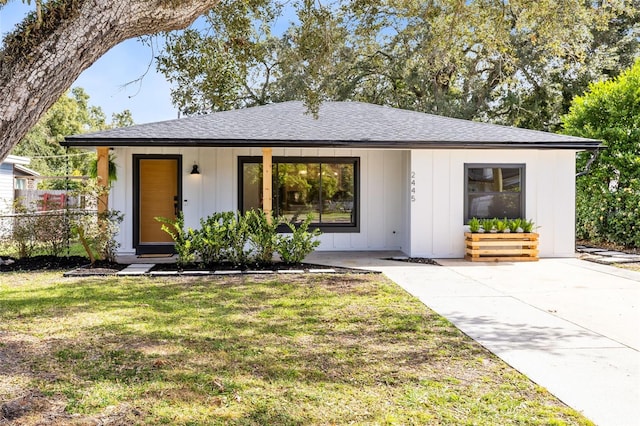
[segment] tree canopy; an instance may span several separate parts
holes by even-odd
[[[124,127],[134,124],[130,111],[126,110],[112,115],[111,124],[107,123],[106,117],[100,107],[90,105],[88,96],[84,89],[76,87],[61,97],[42,117],[38,122],[16,146],[13,150],[12,154],[26,156],[32,159],[30,167],[45,176],[64,176],[70,173],[82,175],[90,174],[91,162],[95,155],[86,151],[70,150],[69,155],[59,144],[66,136],[117,127]]]
[[[574,99],[569,112],[564,118],[565,133],[603,140],[605,147],[594,160],[585,153],[578,158],[578,169],[582,170],[591,161],[588,174],[577,178],[577,201],[578,235],[583,238],[608,241],[640,248],[640,61],[614,79],[591,84],[585,94]]]
[[[197,17],[216,6],[217,0],[36,0],[36,10],[25,18],[13,31],[5,36],[0,54],[0,153],[1,161],[40,118],[72,84],[82,71],[92,64],[112,47],[124,40],[142,35],[174,30],[189,26]],[[0,0],[0,9],[9,1]]]
[[[0,160],[7,154],[85,69],[113,46],[128,38],[185,28],[205,12],[208,26],[170,35],[166,53],[159,60],[160,68],[176,86],[173,99],[183,112],[192,114],[289,99],[304,99],[312,106],[322,99],[354,99],[458,117],[478,119],[542,129],[554,129],[573,96],[582,92],[589,82],[618,74],[621,68],[629,66],[638,50],[638,15],[640,0],[615,0],[584,2],[580,0],[532,2],[528,0],[355,0],[330,3],[305,0],[283,3],[294,10],[297,18],[283,34],[273,34],[274,20],[282,18],[282,4],[267,0],[35,0],[37,9],[4,38],[0,61]],[[0,0],[1,9],[9,0]]]
[[[616,75],[631,64],[638,51],[640,0],[625,0],[586,2],[575,0],[565,2],[541,1],[532,6],[531,1],[455,0],[359,0],[322,4],[306,1],[291,4],[297,18],[283,34],[273,34],[274,23],[281,18],[281,9],[273,3],[255,0],[250,2],[225,1],[205,18],[208,25],[169,35],[165,52],[159,56],[159,68],[174,84],[173,101],[183,113],[194,114],[293,99],[314,100],[358,100],[456,117],[476,119],[545,130],[556,130],[573,97],[583,92],[590,82]]]

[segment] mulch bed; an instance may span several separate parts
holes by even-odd
[[[577,240],[575,245],[579,245],[591,248],[600,248],[613,251],[618,251],[631,254],[640,254],[640,248],[632,247],[625,247],[617,244],[604,242],[595,242],[584,240]]]
[[[440,266],[435,260],[429,258],[407,257],[393,257],[391,258],[385,258],[382,260],[387,260],[403,262],[410,263],[426,264]]]
[[[57,270],[72,271],[69,276],[82,276],[111,275],[126,268],[128,264],[120,264],[107,261],[97,261],[91,266],[88,258],[80,256],[57,257],[53,256],[35,256],[27,258],[18,259],[5,257],[1,258],[3,262],[0,266],[0,272],[59,271]],[[321,270],[331,269],[337,273],[350,273],[365,274],[378,272],[365,270],[329,266],[306,263],[296,264],[288,264],[281,262],[277,262],[270,265],[259,265],[253,264],[241,266],[225,263],[204,266],[199,264],[192,264],[179,267],[174,263],[157,263],[151,271],[175,271],[179,272],[190,271],[231,271],[235,270],[242,271],[268,271],[301,270],[305,272],[316,269]]]
[[[68,270],[82,267],[90,271],[96,269],[121,270],[127,266],[107,261],[96,261],[92,267],[88,258],[80,256],[70,256],[66,257],[46,256],[45,255],[19,259],[2,257],[2,260],[6,262],[0,265],[0,272],[19,271],[33,271],[56,270]],[[7,259],[13,261],[6,264]]]
[[[240,266],[228,263],[223,263],[208,265],[197,264],[197,263],[180,266],[174,263],[160,263],[155,265],[150,272],[165,271],[176,271],[180,272],[191,271],[232,271],[236,270],[241,271],[266,271],[301,270],[307,272],[310,270],[323,270],[330,269],[338,273],[358,273],[363,274],[378,273],[375,271],[364,270],[306,263],[294,264],[289,264],[281,262],[276,262],[269,265],[248,264]]]

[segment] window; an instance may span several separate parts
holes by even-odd
[[[480,218],[519,218],[525,216],[524,195],[524,165],[500,164],[465,164],[465,224],[473,217]]]
[[[273,157],[272,203],[274,215],[285,217],[293,222],[303,221],[309,214],[313,217],[313,225],[326,232],[358,232],[359,220],[358,221],[359,158],[345,158]],[[239,157],[239,203],[241,211],[262,208],[262,157]]]

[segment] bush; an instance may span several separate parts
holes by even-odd
[[[243,214],[232,212],[219,212],[200,220],[200,230],[185,229],[182,213],[177,219],[155,218],[163,224],[162,229],[170,235],[175,242],[179,265],[184,265],[198,260],[206,266],[228,262],[238,266],[254,262],[261,265],[267,265],[273,262],[274,251],[278,253],[285,263],[299,263],[320,244],[315,238],[321,233],[317,229],[312,232],[307,231],[311,221],[311,216],[297,227],[292,223],[275,218],[270,221],[262,210],[252,210]],[[278,228],[281,223],[286,224],[293,232],[285,235],[278,235]]]
[[[11,235],[11,238],[16,245],[19,258],[31,257],[32,256],[37,245],[36,233],[34,233],[35,225],[35,215],[24,213],[14,218]]]
[[[245,213],[245,219],[248,225],[249,237],[249,243],[252,248],[252,253],[254,261],[259,264],[269,264],[273,262],[273,258],[278,246],[278,232],[277,230],[281,220],[276,218],[269,219],[263,210],[250,210]]]
[[[603,187],[598,181],[588,176],[579,180],[576,199],[576,238],[592,241],[596,243],[603,242],[618,244],[627,247],[640,247],[640,180],[632,179],[626,186],[613,190]]]
[[[235,265],[246,265],[251,260],[251,249],[249,245],[249,226],[245,216],[239,213],[231,213],[226,226],[227,233],[226,238],[227,245],[226,254],[228,261]]]
[[[98,258],[111,261],[115,261],[116,251],[119,246],[115,239],[115,237],[119,231],[119,226],[123,219],[122,213],[116,210],[108,210],[100,214],[86,211],[67,211],[70,229],[76,233],[92,264]],[[109,190],[95,183],[92,183],[71,192],[69,195],[80,198],[85,199],[89,205],[96,206],[101,195],[105,194]]]
[[[201,262],[205,265],[209,265],[224,262],[228,262],[238,265],[246,264],[249,260],[250,252],[247,248],[249,237],[249,227],[244,215],[233,212],[219,212],[200,220],[201,229],[194,231],[194,237],[195,251],[200,254]]]
[[[156,217],[155,220],[161,223],[161,229],[170,235],[174,241],[174,245],[177,255],[177,264],[182,266],[195,261],[196,255],[195,246],[192,229],[185,230],[184,225],[184,217],[181,211],[175,220],[162,217]]]
[[[304,260],[306,256],[313,252],[320,242],[317,238],[321,233],[317,228],[309,233],[308,229],[313,217],[310,214],[302,223],[297,226],[287,221],[283,223],[291,229],[291,234],[278,235],[278,253],[284,262],[290,264],[295,264],[300,263]]]

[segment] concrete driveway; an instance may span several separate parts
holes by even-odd
[[[420,265],[379,259],[392,253],[320,253],[313,254],[307,261],[333,265],[374,269],[382,272],[432,309],[445,317],[467,334],[515,368],[599,425],[626,426],[640,425],[640,273],[574,259],[543,259],[538,262],[512,263],[473,263],[455,259],[437,260],[442,266]]]

